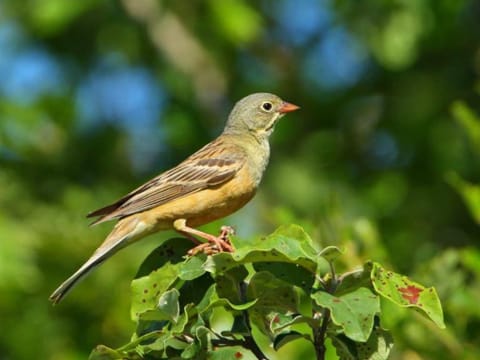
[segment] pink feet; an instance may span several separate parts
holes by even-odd
[[[202,252],[208,255],[215,254],[221,252],[233,252],[234,249],[229,239],[229,236],[234,234],[234,229],[229,226],[222,226],[219,236],[215,236],[201,231],[187,226],[185,219],[179,219],[174,222],[175,230],[189,238],[198,245],[188,251],[188,255],[192,256]],[[208,241],[205,243],[200,243],[195,237],[196,236]]]
[[[206,255],[210,255],[215,254],[221,252],[233,252],[234,249],[229,239],[229,236],[234,234],[234,229],[229,226],[222,226],[220,234],[216,237],[212,235],[208,234],[210,236],[205,240],[209,241],[206,243],[202,243],[188,251],[188,256],[193,256],[199,253],[205,253]]]

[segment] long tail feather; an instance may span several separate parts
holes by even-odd
[[[143,229],[137,226],[138,222],[137,219],[126,219],[117,223],[113,230],[102,244],[86,262],[71,276],[60,285],[51,295],[49,299],[55,304],[58,304],[73,287],[85,276],[93,269],[122,248],[132,243],[136,239],[143,237]]]

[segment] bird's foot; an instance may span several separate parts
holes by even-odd
[[[221,252],[233,252],[234,249],[230,241],[229,236],[234,234],[234,229],[229,226],[222,226],[219,236],[215,236],[210,234],[204,234],[209,236],[203,237],[209,242],[200,244],[188,251],[188,256],[193,256],[200,253],[204,253],[207,255],[212,255]]]

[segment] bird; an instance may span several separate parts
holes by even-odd
[[[252,199],[256,192],[269,161],[270,151],[269,139],[279,119],[287,113],[297,110],[299,106],[290,103],[271,93],[254,93],[243,98],[236,103],[229,115],[223,131],[218,137],[200,149],[178,165],[162,173],[129,193],[114,203],[89,213],[86,217],[98,217],[91,225],[95,225],[111,220],[118,221],[104,241],[84,264],[58,287],[50,296],[50,300],[55,304],[59,303],[75,284],[94,268],[121,249],[155,232],[166,230],[175,230],[200,245],[190,251],[189,256],[203,250],[208,253],[234,250],[227,238],[231,233],[231,228],[224,226],[219,236],[206,233],[195,228],[229,215],[241,208]],[[199,242],[198,237],[208,242]]]

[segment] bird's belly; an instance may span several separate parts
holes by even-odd
[[[252,199],[256,191],[256,185],[251,180],[251,176],[247,172],[241,170],[232,180],[220,186],[201,190],[195,193],[190,194],[148,211],[143,214],[150,217],[151,223],[157,223],[156,228],[159,230],[173,227],[173,222],[178,219],[186,219],[188,226],[194,227],[202,225],[229,215],[242,207]]]

